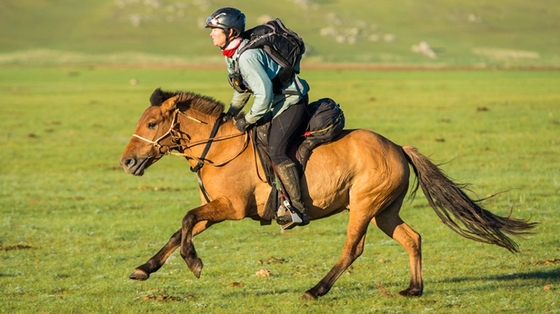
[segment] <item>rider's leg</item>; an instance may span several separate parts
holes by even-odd
[[[300,103],[293,105],[272,120],[269,138],[269,151],[272,162],[276,167],[278,174],[292,205],[303,214],[304,225],[308,223],[307,210],[302,200],[300,180],[300,176],[295,163],[287,154],[290,145],[297,136],[303,122],[306,121],[306,112],[307,100],[303,99]]]

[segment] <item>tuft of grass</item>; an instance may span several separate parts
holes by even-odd
[[[537,71],[305,71],[303,75],[313,86],[311,98],[332,97],[342,105],[349,128],[369,128],[400,144],[416,146],[458,181],[472,183],[473,197],[483,198],[498,192],[505,192],[483,202],[492,212],[540,222],[537,233],[520,241],[521,254],[513,255],[502,249],[462,239],[441,224],[421,194],[403,206],[402,218],[423,236],[425,295],[418,299],[398,298],[396,293],[407,286],[409,278],[408,258],[402,247],[371,226],[364,253],[337,282],[330,293],[315,302],[298,301],[300,295],[318,282],[330,269],[338,258],[345,240],[347,217],[345,213],[283,233],[276,225],[262,227],[252,220],[222,222],[193,240],[205,265],[200,280],[193,277],[176,251],[163,268],[142,283],[127,279],[130,272],[158,251],[180,224],[185,212],[199,204],[196,179],[181,158],[166,157],[149,169],[143,177],[133,177],[122,172],[117,162],[153,90],[158,87],[168,90],[188,90],[212,96],[227,103],[231,94],[222,71],[204,70],[111,69],[92,67],[6,68],[0,71],[1,118],[0,141],[0,298],[1,312],[28,313],[30,308],[38,312],[152,312],[237,313],[272,312],[335,313],[416,312],[483,313],[502,311],[547,313],[556,311],[560,260],[557,207],[560,187],[559,168],[559,79],[555,72]],[[255,274],[265,267],[272,276],[260,277]]]

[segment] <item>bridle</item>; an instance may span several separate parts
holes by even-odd
[[[185,133],[175,127],[179,125],[178,120],[179,113],[189,119],[201,124],[208,124],[208,123],[188,115],[177,108],[174,112],[172,121],[168,130],[161,136],[153,141],[137,134],[133,134],[134,137],[151,144],[163,155],[170,155],[184,157],[193,160],[197,160],[197,164],[189,169],[197,174],[199,186],[207,202],[211,201],[203,185],[200,172],[203,166],[207,164],[217,167],[225,165],[236,158],[248,147],[249,139],[249,132],[243,132],[217,137],[216,135],[223,119],[223,114],[216,120],[208,139],[188,143],[184,145],[180,143],[181,135]],[[222,162],[217,163],[205,158],[208,152],[212,143],[238,137],[245,135],[244,143],[239,151],[233,157],[229,158]],[[184,152],[195,146],[206,144],[200,157],[195,157]],[[172,136],[172,142],[176,145],[163,145],[159,142],[168,137]],[[166,148],[165,151],[162,152],[162,148]],[[172,151],[177,149],[179,153]]]
[[[189,142],[186,144],[180,144],[181,134],[185,132],[175,129],[179,123],[177,122],[179,114],[189,119],[201,124],[208,124],[208,123],[188,115],[178,109],[176,109],[173,114],[173,118],[167,131],[160,137],[154,140],[148,139],[137,134],[133,134],[134,137],[151,144],[159,150],[161,154],[183,157],[204,162],[216,166],[223,166],[239,155],[248,146],[248,135],[241,150],[233,157],[223,162],[217,163],[205,158],[206,153],[203,153],[204,157],[196,157],[183,152],[195,146],[206,144],[208,147],[208,145],[215,141],[221,141],[246,135],[249,133],[239,133],[217,137],[215,137],[221,123],[223,117],[221,116],[217,119],[210,135],[208,139],[193,142]],[[163,145],[159,143],[168,136],[172,136],[172,140],[175,145]],[[181,151],[179,153],[172,151],[175,150]],[[165,151],[162,152],[162,148],[166,148]]]
[[[167,132],[155,140],[151,140],[141,136],[137,134],[133,134],[133,137],[135,137],[151,144],[157,148],[161,151],[162,146],[159,142],[165,138],[170,135],[172,136],[174,142],[180,138],[180,137],[174,135],[175,132],[179,132],[174,128],[178,125],[177,118],[179,113],[182,113],[179,109],[175,109],[173,116],[173,119]],[[206,123],[202,121],[189,116],[183,113],[183,114],[184,116],[200,123]],[[167,146],[166,154],[170,154],[172,146]]]

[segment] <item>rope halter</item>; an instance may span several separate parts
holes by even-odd
[[[151,144],[155,147],[161,150],[162,146],[159,142],[165,138],[170,135],[173,136],[173,131],[174,133],[176,125],[178,124],[177,119],[179,113],[183,114],[186,117],[192,120],[202,124],[206,124],[206,123],[200,120],[182,113],[179,109],[176,109],[173,114],[173,119],[168,130],[163,135],[158,138],[154,140],[151,140],[141,136],[136,133],[132,136]]]

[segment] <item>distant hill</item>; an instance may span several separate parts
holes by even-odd
[[[361,0],[283,0],[273,1],[246,0],[237,2],[239,8],[247,14],[249,27],[278,16],[305,39],[308,49],[304,63],[351,63],[381,65],[402,65],[506,67],[560,67],[560,6],[557,0],[492,0],[431,0],[423,1],[403,0],[383,1]],[[232,1],[191,0],[3,0],[0,16],[0,65],[25,64],[97,63],[214,64],[222,62],[218,48],[212,46],[208,30],[203,28],[205,18],[220,7],[230,5]]]

